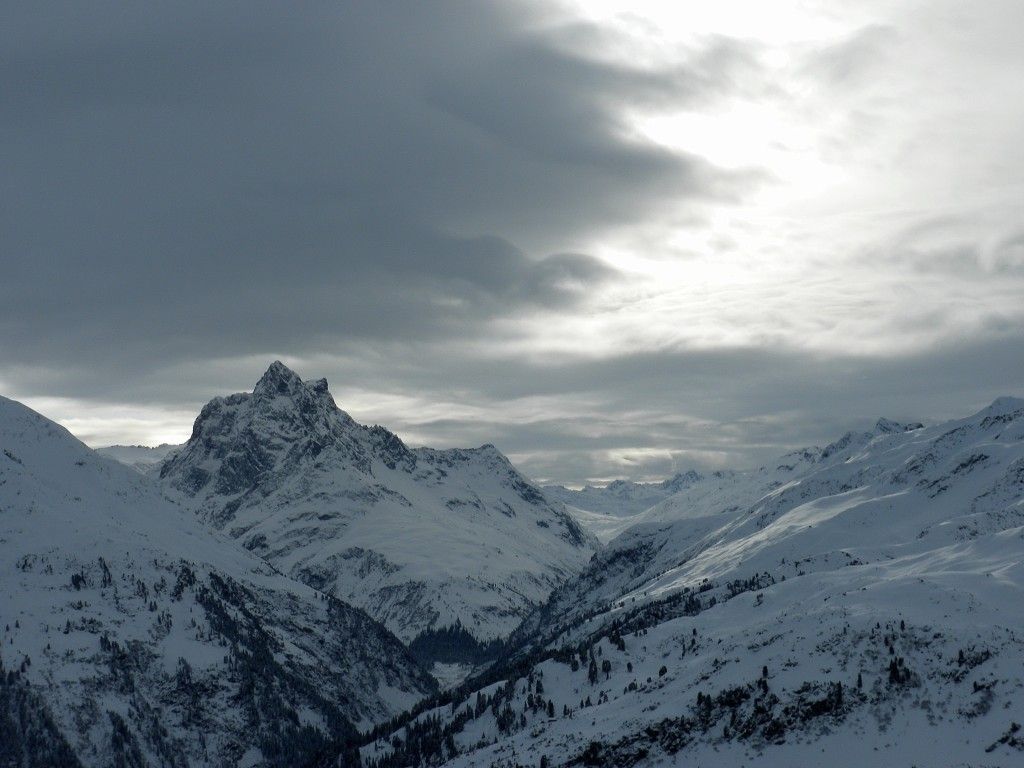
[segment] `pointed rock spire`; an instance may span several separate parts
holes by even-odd
[[[302,382],[298,375],[280,361],[274,361],[256,384],[252,394],[273,396],[292,394]]]

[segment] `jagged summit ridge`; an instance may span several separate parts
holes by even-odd
[[[192,497],[212,482],[218,495],[236,495],[254,487],[270,472],[282,464],[293,465],[305,456],[315,456],[327,445],[344,441],[351,429],[357,426],[348,414],[338,408],[329,392],[326,379],[306,382],[281,362],[275,361],[257,382],[252,393],[241,393],[214,398],[203,407],[194,424],[192,435],[187,443],[160,468],[161,479],[173,478],[172,485]],[[226,509],[214,521],[219,525],[227,522],[232,510]]]
[[[336,406],[324,379],[305,381],[281,362],[273,362],[251,392],[214,398],[201,410],[189,441],[160,468],[160,479],[167,492],[213,526],[241,539],[244,545],[294,577],[360,605],[407,641],[427,629],[452,626],[458,621],[481,640],[508,634],[523,615],[557,584],[583,567],[597,545],[563,509],[521,475],[492,444],[473,449],[411,448],[386,427],[361,425]]]
[[[256,384],[253,391],[253,396],[259,398],[289,397],[293,398],[297,397],[317,399],[322,399],[331,405],[336,405],[328,390],[328,383],[326,378],[309,381],[304,381],[291,369],[280,361],[274,361]]]
[[[303,383],[295,372],[279,360],[274,360],[254,387],[253,394],[260,395],[271,393],[280,395],[289,394]]]

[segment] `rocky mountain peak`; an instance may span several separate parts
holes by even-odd
[[[159,474],[190,496],[212,484],[218,493],[232,495],[251,490],[271,473],[281,471],[315,457],[327,446],[340,442],[351,443],[353,433],[359,429],[350,416],[338,408],[329,392],[326,378],[307,382],[280,361],[274,361],[260,379],[251,393],[241,393],[212,399],[201,411],[194,424],[192,436],[180,451],[161,466]]]
[[[295,372],[279,361],[274,361],[258,381],[253,391],[253,395],[264,395],[275,396],[292,394],[302,383],[301,379]]]
[[[660,487],[665,490],[673,492],[678,492],[704,478],[702,474],[692,469],[685,472],[678,472],[672,477],[665,480],[660,483]]]
[[[274,361],[256,384],[251,394],[233,395],[226,400],[226,404],[232,406],[241,405],[248,414],[246,418],[262,423],[264,427],[275,425],[271,431],[293,434],[317,435],[324,439],[332,434],[340,434],[339,429],[355,425],[350,416],[338,408],[329,391],[326,378],[304,381],[295,372],[279,361]]]
[[[875,434],[894,434],[912,431],[923,428],[923,424],[917,422],[907,423],[903,423],[891,420],[881,416],[877,421],[874,430]]]
[[[252,393],[253,398],[258,401],[276,400],[282,398],[294,401],[300,405],[308,405],[314,403],[320,403],[332,410],[337,408],[329,392],[326,378],[304,382],[295,372],[279,361],[274,361],[256,384]]]

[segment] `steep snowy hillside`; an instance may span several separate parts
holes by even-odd
[[[1004,766],[1024,764],[1024,464],[1024,401],[1006,398],[966,419],[927,428],[881,421],[872,432],[849,433],[831,445],[786,456],[776,466],[699,488],[695,485],[651,510],[649,522],[620,536],[583,574],[563,587],[516,632],[520,654],[362,751],[369,764],[403,764],[416,749],[433,754],[437,762],[471,766],[554,765],[859,766]]]
[[[162,463],[172,452],[181,446],[165,444],[153,447],[138,445],[114,445],[96,448],[97,453],[131,467],[143,474],[147,474]]]
[[[190,513],[165,500],[151,480],[88,449],[59,426],[18,403],[0,397],[0,665],[0,763],[23,766],[84,765],[93,766],[292,765],[326,743],[391,716],[434,690],[434,683],[387,630],[360,611],[283,576],[227,538],[208,532]]]
[[[850,451],[877,437],[910,432],[922,425],[900,425],[881,418],[873,432],[849,433],[825,448],[811,447],[786,454],[770,465],[747,471],[718,471],[699,477],[671,496],[638,514],[625,518],[621,533],[594,559],[586,570],[554,593],[547,603],[528,617],[513,636],[514,644],[536,643],[538,637],[552,634],[552,622],[566,622],[600,609],[616,597],[636,589],[688,559],[725,535],[730,529],[727,524],[744,518],[743,513],[774,497],[778,491],[799,485],[799,493],[785,492],[783,504],[797,502],[819,492],[802,479],[835,464],[843,464]]]
[[[380,426],[364,427],[336,407],[324,380],[305,382],[280,362],[273,363],[251,393],[213,399],[198,416],[191,439],[160,469],[161,481],[168,492],[284,572],[365,609],[413,646],[422,655],[442,661],[471,660],[445,657],[457,645],[468,657],[477,652],[476,642],[505,637],[553,588],[584,568],[597,545],[562,508],[525,480],[492,445],[470,450],[408,449],[397,436]]]

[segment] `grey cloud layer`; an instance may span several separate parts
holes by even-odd
[[[562,322],[623,306],[593,306],[593,294],[628,283],[632,276],[584,252],[583,244],[627,229],[651,258],[686,258],[686,247],[664,242],[681,221],[697,229],[707,205],[729,205],[766,183],[767,172],[723,170],[698,156],[641,141],[623,119],[626,111],[771,101],[828,128],[823,152],[873,163],[905,153],[883,139],[906,105],[887,91],[917,93],[898,65],[911,26],[869,24],[827,44],[800,46],[792,82],[775,82],[761,64],[767,43],[710,35],[663,66],[625,64],[606,55],[616,44],[607,30],[565,20],[545,4],[450,3],[314,4],[68,2],[7,7],[0,14],[0,247],[0,380],[13,395],[74,398],[69,408],[126,403],[189,412],[216,394],[250,387],[271,358],[288,358],[304,376],[327,376],[353,414],[439,445],[496,443],[536,476],[571,482],[620,474],[646,478],[687,466],[763,461],[786,447],[827,440],[870,417],[919,418],[954,416],[1001,393],[1019,394],[1024,375],[1021,317],[1005,310],[1022,287],[1024,241],[1019,226],[989,225],[969,211],[930,218],[872,249],[850,253],[819,242],[822,269],[776,287],[793,300],[761,305],[740,287],[689,299],[690,314],[653,310],[656,328],[637,350],[622,342],[599,360],[545,357],[509,343],[519,325],[558,338]],[[734,348],[696,351],[658,335],[661,326],[698,320],[705,309],[749,326]],[[880,331],[870,356],[831,340],[829,352],[803,353],[792,338],[820,326],[859,342],[841,321]],[[943,343],[908,356],[875,354],[892,331],[951,327]],[[1012,67],[1016,25],[984,21],[970,34],[1003,41],[984,50]],[[848,275],[834,264],[860,258],[858,275],[879,273],[879,290],[843,294]],[[929,298],[885,314],[891,291]],[[405,404],[373,409],[373,392]],[[430,402],[451,405],[449,414],[422,413]],[[1012,147],[999,174],[1014,174]],[[946,81],[920,94],[933,100]]]
[[[622,136],[617,110],[635,101],[694,98],[716,87],[707,71],[641,70],[584,57],[561,44],[558,32],[527,33],[524,10],[488,4],[305,5],[301,14],[273,4],[180,3],[142,8],[131,4],[33,6],[4,26],[3,190],[5,204],[0,215],[9,262],[0,292],[0,350],[11,363],[104,362],[136,373],[159,361],[287,350],[311,353],[338,338],[434,337],[467,332],[467,324],[538,307],[573,307],[590,288],[614,276],[614,269],[584,254],[564,254],[581,234],[634,219],[660,203],[735,195],[750,179]]]
[[[401,389],[429,401],[451,398],[449,379],[460,382],[459,401],[479,404],[477,417],[427,420],[412,407],[391,422],[399,431],[427,435],[448,445],[468,445],[491,441],[510,453],[525,470],[540,478],[579,483],[596,478],[657,478],[691,467],[747,466],[771,460],[790,449],[811,444],[825,445],[851,429],[870,429],[877,417],[932,421],[965,416],[1005,393],[1019,393],[1024,376],[1024,338],[1011,332],[901,356],[845,358],[769,348],[634,354],[610,360],[543,365],[518,362],[482,366],[476,361],[451,359],[441,372],[425,356],[403,370]],[[349,360],[334,379],[344,388],[347,371],[360,369]]]

